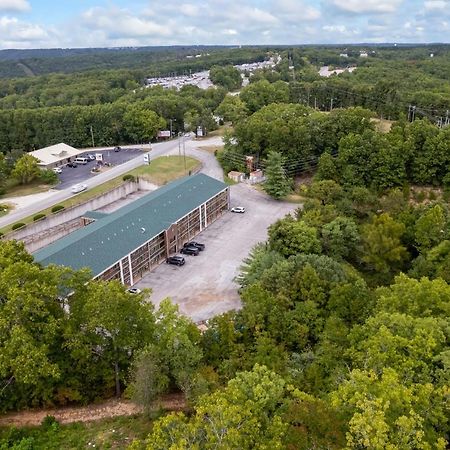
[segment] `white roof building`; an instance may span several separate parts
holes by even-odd
[[[49,168],[57,166],[62,164],[68,162],[70,158],[74,158],[78,155],[83,152],[68,145],[63,143],[59,143],[45,148],[30,152],[31,155],[35,157],[40,161],[38,165],[43,168]]]

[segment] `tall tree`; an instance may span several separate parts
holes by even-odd
[[[40,169],[38,165],[39,160],[32,155],[26,154],[21,157],[15,164],[14,168],[12,171],[11,176],[17,179],[21,184],[25,184],[29,183],[38,177],[40,173]]]
[[[290,183],[283,167],[283,158],[281,154],[273,151],[270,151],[268,155],[265,168],[265,174],[266,180],[263,185],[264,191],[274,198],[279,199],[287,195],[291,190]]]

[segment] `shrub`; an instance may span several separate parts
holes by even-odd
[[[55,417],[51,415],[47,415],[42,421],[41,425],[44,430],[48,430],[52,429],[54,430],[59,428],[59,423]]]
[[[127,175],[124,175],[122,179],[124,180],[122,181],[130,181],[134,182],[136,181],[136,177],[130,174],[125,174]]]
[[[54,205],[56,206],[52,207],[51,211],[52,213],[56,213],[64,209],[64,206],[62,205]]]
[[[4,235],[4,233],[2,232],[0,232],[0,240]]]
[[[46,215],[41,213],[42,214],[38,214],[33,217],[33,221],[37,221],[41,219],[46,217]]]
[[[422,191],[420,191],[415,194],[415,198],[418,203],[422,203],[426,198],[426,192]]]
[[[17,224],[13,224],[11,228],[13,229],[11,230],[16,230],[26,226],[26,224],[24,223],[15,223]]]
[[[47,184],[56,184],[58,181],[58,176],[52,170],[44,169],[46,170],[41,170],[39,177],[40,180]]]

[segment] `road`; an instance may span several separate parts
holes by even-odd
[[[218,179],[222,179],[222,171],[213,155],[205,151],[198,150],[197,148],[206,145],[216,144],[220,146],[221,138],[215,138],[199,141],[195,141],[190,137],[183,137],[184,141],[184,145],[177,139],[165,142],[154,144],[151,147],[151,158],[172,154],[183,154],[183,147],[187,156],[192,156],[202,161],[205,173]],[[70,191],[70,187],[62,190],[51,189],[51,194],[31,205],[11,213],[4,217],[0,218],[0,228],[9,225],[29,216],[37,213],[69,198],[75,195]],[[125,173],[139,166],[143,165],[143,153],[137,157],[86,180],[82,180],[87,185],[89,189],[104,183]],[[86,152],[90,151],[94,153],[97,150],[108,150],[107,146],[95,149],[86,149]],[[150,144],[140,146],[141,148],[150,150]],[[122,148],[136,148],[136,145],[122,146]]]

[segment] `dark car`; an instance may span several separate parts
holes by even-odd
[[[121,151],[121,147],[120,146],[117,146],[114,148],[114,152],[120,152]]]
[[[73,162],[69,162],[68,164],[67,162],[67,167],[75,168],[77,167],[77,163]]]
[[[187,255],[191,255],[196,256],[198,255],[200,250],[196,247],[190,246],[186,246],[188,247],[183,247],[180,252]]]
[[[175,256],[171,256],[167,258],[166,263],[169,264],[181,266],[185,264],[185,259],[182,257],[177,255]]]
[[[192,241],[185,244],[184,243],[184,247],[194,247],[198,248],[199,251],[203,251],[205,248],[205,244],[196,242],[194,241]]]

